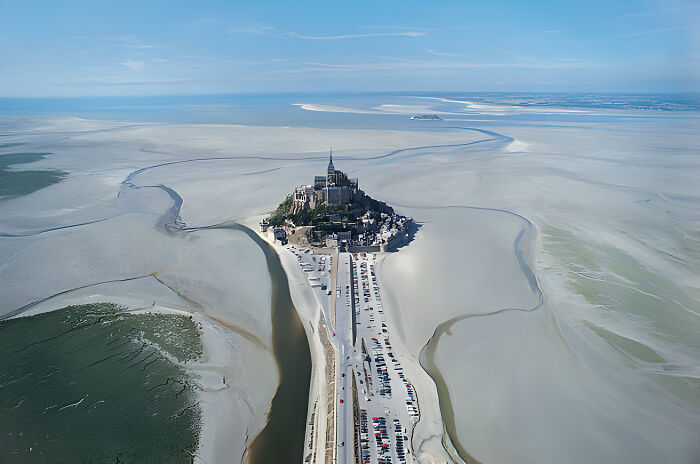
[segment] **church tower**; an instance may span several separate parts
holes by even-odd
[[[326,186],[329,187],[335,186],[336,180],[335,170],[334,167],[332,159],[332,148],[331,146],[330,153],[330,160],[328,165]]]

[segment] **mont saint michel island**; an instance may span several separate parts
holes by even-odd
[[[361,189],[357,178],[349,178],[346,173],[334,167],[331,148],[326,175],[315,175],[313,184],[299,186],[285,199],[271,215],[260,223],[260,232],[268,232],[273,238],[285,244],[289,241],[302,245],[307,244],[314,247],[338,247],[343,251],[384,252],[392,251],[407,242],[413,223],[412,218],[399,215],[386,203],[372,198]]]

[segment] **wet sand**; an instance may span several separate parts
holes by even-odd
[[[269,311],[271,283],[263,252],[248,237],[225,230],[177,231],[178,221],[164,221],[163,212],[173,208],[174,193],[182,199],[180,220],[195,229],[256,216],[272,209],[289,190],[324,168],[328,146],[338,149],[338,167],[361,179],[363,189],[423,223],[414,243],[387,259],[379,273],[385,288],[396,288],[387,300],[387,319],[404,333],[392,341],[409,358],[402,362],[425,406],[412,443],[428,462],[450,459],[450,434],[467,452],[482,462],[688,461],[697,454],[696,439],[687,432],[698,429],[697,314],[697,198],[695,194],[697,130],[692,116],[634,114],[629,117],[596,109],[596,119],[573,124],[567,115],[548,115],[552,122],[510,120],[501,127],[467,128],[460,121],[403,130],[330,130],[212,125],[154,126],[66,120],[47,123],[44,131],[73,131],[56,141],[43,134],[35,145],[51,146],[53,167],[72,174],[61,183],[0,204],[0,251],[10,272],[2,274],[8,312],[67,290],[59,299],[91,299],[98,293],[146,307],[155,297],[171,306],[218,318],[234,329],[217,328],[229,337],[215,368],[225,372],[229,389],[210,395],[223,401],[204,404],[203,448],[216,451],[202,457],[242,456],[247,440],[265,426],[265,412],[277,386]],[[445,206],[478,207],[517,213],[534,224],[533,242],[522,250],[544,293],[544,305],[535,312],[499,311],[505,308],[533,308],[539,301],[513,247],[523,221],[497,212],[470,217],[431,210]],[[440,325],[465,314],[488,314],[456,321],[435,345],[434,360],[448,389],[455,426],[445,435],[438,388],[419,364],[419,353]],[[294,299],[306,327],[314,308],[302,308]],[[289,272],[291,297],[302,294]],[[147,276],[155,272],[165,285]],[[106,149],[94,156],[95,144]],[[50,299],[35,308],[53,305]]]

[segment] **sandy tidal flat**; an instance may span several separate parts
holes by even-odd
[[[62,169],[69,174],[62,182],[30,194],[1,202],[0,239],[3,303],[2,314],[20,316],[58,309],[69,304],[116,302],[131,310],[192,313],[202,326],[204,350],[201,362],[189,367],[199,376],[203,425],[198,455],[204,463],[241,460],[250,441],[265,425],[268,407],[277,387],[277,367],[271,350],[270,279],[262,250],[244,232],[227,227],[229,223],[270,211],[293,185],[312,176],[325,164],[326,150],[332,143],[348,157],[348,162],[434,142],[436,134],[410,134],[399,131],[357,131],[221,126],[175,126],[108,123],[72,119],[45,121],[11,137],[28,150],[51,145],[55,152],[30,167]],[[439,135],[446,143],[462,141],[464,136]]]
[[[423,415],[411,442],[426,463],[458,459],[450,442],[480,462],[694,462],[700,454],[696,431],[700,429],[699,332],[700,270],[697,180],[698,118],[693,114],[647,115],[612,113],[602,121],[571,124],[568,113],[550,112],[551,121],[485,127],[409,126],[402,130],[131,124],[65,119],[33,124],[24,132],[15,126],[10,142],[25,143],[21,150],[53,153],[30,166],[67,171],[65,180],[23,197],[0,201],[0,266],[3,315],[24,308],[38,312],[84,302],[114,301],[132,307],[184,310],[205,320],[203,369],[210,372],[201,396],[204,424],[199,452],[204,462],[239,461],[250,438],[261,429],[278,381],[270,346],[270,282],[262,251],[242,232],[225,229],[226,224],[270,212],[289,191],[325,171],[327,148],[334,146],[336,167],[359,179],[362,189],[422,223],[412,244],[383,260],[378,276],[386,295],[387,320],[397,331],[392,340],[419,395]],[[292,277],[291,293],[306,328],[317,313]],[[312,388],[323,389],[316,363]]]

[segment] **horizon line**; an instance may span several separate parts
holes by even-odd
[[[413,90],[397,91],[393,90],[381,91],[363,91],[330,90],[326,91],[291,91],[281,92],[253,91],[202,93],[165,93],[110,95],[56,95],[8,96],[0,95],[0,99],[4,100],[21,99],[91,99],[114,98],[138,98],[161,97],[188,97],[252,95],[378,95],[414,96],[418,94],[447,94],[451,93],[486,94],[557,95],[617,95],[621,96],[634,95],[669,95],[700,96],[700,91],[594,91],[583,90],[569,91],[537,91],[501,90],[497,91],[479,90]]]

